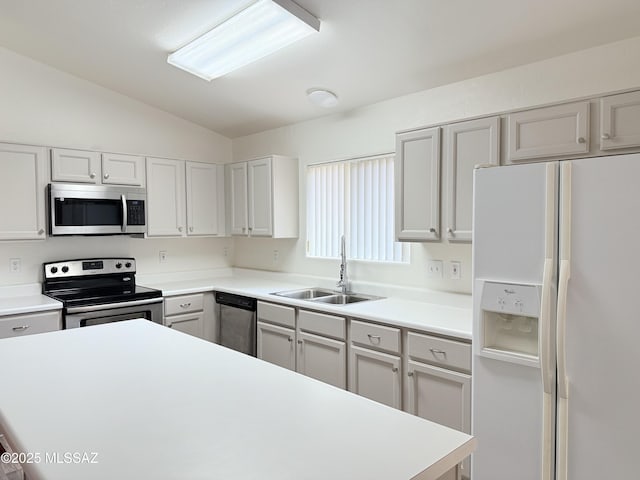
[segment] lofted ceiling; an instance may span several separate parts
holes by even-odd
[[[322,20],[321,31],[283,50],[209,83],[167,64],[166,55],[206,31],[251,0],[0,0],[0,46],[4,47],[176,115],[232,138],[347,110],[432,87],[640,35],[640,0],[296,0],[300,5]],[[324,87],[337,93],[341,103],[329,111],[313,105],[306,99],[306,89]]]

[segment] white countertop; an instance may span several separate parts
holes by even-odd
[[[303,300],[297,300],[273,295],[273,292],[320,286],[312,283],[303,284],[283,281],[280,277],[271,278],[266,274],[254,275],[246,274],[194,279],[187,279],[176,281],[154,281],[142,283],[146,286],[162,290],[165,296],[170,296],[211,291],[223,291],[252,297],[262,300],[316,310],[404,327],[467,340],[472,339],[472,309],[406,299],[392,296],[382,299],[343,305],[320,304]],[[360,293],[371,293],[364,291]]]
[[[40,293],[41,289],[40,284],[26,284],[22,285],[0,287],[0,316],[37,312],[62,309],[62,303]]]
[[[4,366],[3,393],[0,403],[0,427],[18,451],[41,455],[41,462],[23,465],[30,480],[127,479],[321,480],[332,479],[368,480],[435,479],[473,452],[475,440],[470,436],[211,343],[141,320],[135,320],[37,335],[0,340],[0,364]],[[96,463],[48,463],[44,459],[84,452],[97,452]]]

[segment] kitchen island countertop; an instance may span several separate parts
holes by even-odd
[[[141,320],[134,320],[0,341],[0,364],[8,366],[3,381],[8,386],[0,403],[0,427],[16,451],[40,455],[41,461],[23,465],[30,480],[142,478],[165,479],[275,479],[280,480],[319,479],[435,479],[470,454],[476,445],[473,437],[211,343]],[[53,461],[75,453],[87,462]]]

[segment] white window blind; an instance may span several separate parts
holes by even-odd
[[[407,244],[394,241],[394,155],[387,155],[315,165],[307,167],[307,254],[311,257],[339,257],[340,237],[345,234],[348,258],[353,259],[387,262],[407,262],[409,249]]]

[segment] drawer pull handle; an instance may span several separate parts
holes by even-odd
[[[407,376],[408,375],[410,377],[412,377],[414,374],[414,372],[408,372]]]
[[[166,325],[169,327],[167,328],[173,328],[173,324]]]
[[[187,302],[189,303],[185,303],[178,305],[182,308],[187,308],[191,306],[191,302]]]
[[[439,355],[443,355],[442,356],[445,360],[447,355],[446,352],[446,351],[430,348],[429,350],[435,358],[436,357]]]
[[[300,345],[302,345],[303,341],[302,340],[298,340],[297,343]]]
[[[288,342],[291,342],[289,343],[293,342],[293,341],[292,337],[288,337]]]
[[[397,373],[399,369],[397,368],[399,367],[393,367],[392,370],[393,373]]]
[[[12,328],[13,331],[18,332],[28,330],[26,329],[30,328],[30,325],[23,325],[21,326],[17,326]]]
[[[368,337],[370,342],[375,345],[379,345],[381,340],[381,337],[378,335],[367,334]]]

